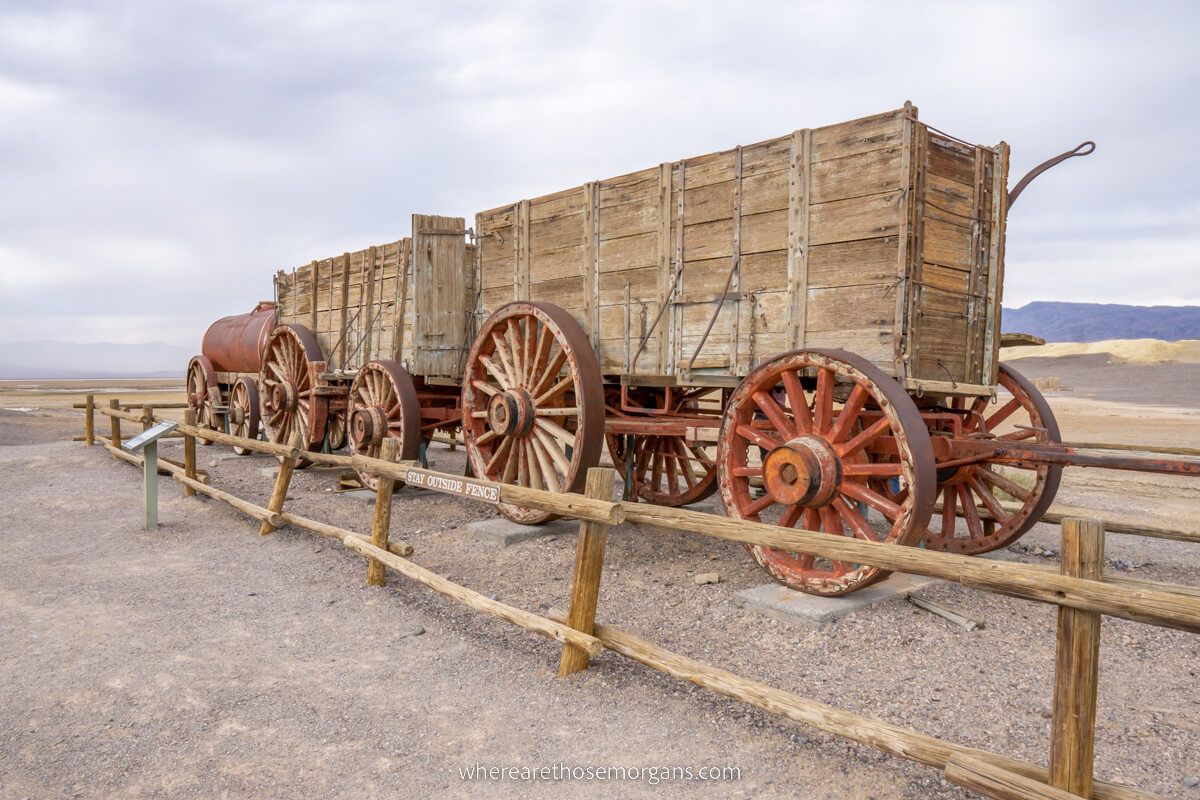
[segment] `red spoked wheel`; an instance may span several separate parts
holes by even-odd
[[[966,554],[985,553],[1011,545],[1034,525],[1054,500],[1061,480],[1062,466],[1039,464],[1001,465],[984,461],[939,471],[941,505],[940,521],[935,522],[924,538],[927,548]],[[1032,440],[1041,443],[1062,442],[1059,428],[1048,402],[1034,385],[1010,366],[1001,363],[998,386],[1004,391],[995,402],[987,397],[975,398],[968,409],[965,397],[952,398],[951,408],[963,412],[962,433],[966,437],[1012,441]],[[958,516],[964,517],[964,530],[959,530]],[[988,410],[992,401],[999,404],[995,410]]]
[[[251,378],[243,376],[238,379],[231,390],[228,408],[229,430],[231,434],[245,438],[258,439],[260,427],[260,401],[256,382]],[[245,447],[234,446],[233,451],[241,456],[253,452]]]
[[[604,436],[604,399],[599,363],[584,331],[571,315],[555,305],[537,302],[515,302],[501,308],[485,321],[468,357],[462,393],[464,441],[474,474],[486,479],[556,492],[582,491],[588,468],[597,465]],[[521,524],[540,524],[554,518],[551,513],[501,503],[502,514]]]
[[[354,453],[379,458],[383,441],[389,437],[397,441],[398,460],[416,460],[419,456],[421,429],[421,409],[412,378],[399,364],[390,360],[371,361],[359,369],[351,386],[348,400],[349,434]],[[378,487],[378,477],[362,470],[358,472],[362,484],[373,490]]]
[[[316,364],[323,361],[322,353],[314,335],[306,327],[288,324],[275,327],[268,340],[259,377],[262,421],[269,441],[286,445],[293,432],[300,432],[303,450],[318,450],[324,439],[328,402],[316,392],[318,380]]]
[[[198,354],[190,359],[186,374],[186,389],[188,406],[194,414],[195,424],[199,427],[221,431],[224,427],[223,420],[216,408],[222,401],[220,389],[212,363],[208,358]],[[204,445],[212,444],[211,440],[197,437],[197,441]]]
[[[934,507],[936,481],[933,452],[927,429],[914,402],[892,378],[862,358],[841,350],[811,350],[792,352],[761,365],[742,381],[730,401],[721,431],[718,455],[720,490],[729,516],[868,540],[911,545],[919,542]],[[776,580],[798,590],[818,595],[841,595],[869,585],[888,574],[878,568],[748,545],[751,554]],[[870,479],[897,477],[905,490],[896,502],[868,486]],[[871,520],[868,509],[878,512],[879,521]]]
[[[717,490],[717,475],[715,455],[713,448],[687,441],[684,436],[638,435],[634,437],[632,492],[634,497],[653,504],[671,507],[691,505],[710,496]],[[669,401],[666,391],[645,389],[629,393],[629,399],[649,409],[684,415],[696,413],[699,396],[715,391],[706,387],[692,392],[672,392]],[[606,443],[615,469],[625,480],[629,460],[625,435],[606,435]],[[659,417],[641,417],[634,414],[634,418],[652,420]]]
[[[347,420],[347,411],[330,411],[328,415],[325,443],[331,453],[347,446],[349,435]]]

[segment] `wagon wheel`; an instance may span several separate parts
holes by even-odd
[[[604,429],[603,389],[598,361],[583,329],[564,309],[544,302],[515,302],[501,308],[485,321],[469,355],[462,393],[464,440],[474,474],[486,479],[557,492],[582,491],[588,468],[598,464]],[[499,508],[506,517],[522,524],[540,524],[553,518],[553,514],[501,503]]]
[[[220,389],[212,363],[208,358],[202,355],[192,356],[187,368],[186,378],[187,403],[193,413],[196,426],[213,430],[221,430],[224,426],[220,415],[215,409],[221,402]],[[204,445],[210,445],[213,441],[197,437],[197,441]]]
[[[318,450],[324,438],[327,401],[316,393],[317,378],[310,365],[323,360],[320,348],[313,334],[306,327],[288,324],[275,327],[268,340],[259,377],[262,419],[267,438],[274,443],[286,444],[293,432],[299,432],[302,440],[302,449]]]
[[[421,425],[421,409],[412,378],[399,364],[390,360],[370,361],[358,370],[350,389],[347,411],[350,420],[349,431],[354,453],[378,459],[385,436],[397,440],[398,460],[416,460],[419,456]],[[379,477],[360,469],[358,473],[362,483],[373,490],[377,488]]]
[[[716,462],[705,446],[688,441],[682,436],[637,435],[635,439],[633,482],[635,497],[653,504],[671,507],[690,505],[711,496],[717,489]],[[627,464],[626,437],[622,435],[606,435],[606,443],[615,469],[625,479]],[[670,411],[685,414],[694,412],[698,405],[693,397],[672,397]],[[666,398],[665,392],[655,391],[640,399],[649,409],[662,409]]]
[[[928,431],[914,402],[893,379],[862,358],[841,350],[792,351],[759,367],[744,379],[730,399],[721,431],[718,455],[720,489],[727,513],[738,518],[868,540],[910,545],[919,542],[934,506],[936,480],[933,452]],[[836,561],[755,545],[746,545],[756,561],[778,581],[798,590],[821,595],[840,595],[859,589],[888,574],[872,566]],[[869,478],[896,476],[907,489],[896,503],[869,487]],[[760,497],[751,486],[751,479],[761,479],[764,488]],[[882,523],[869,521],[868,508],[881,514]],[[899,460],[887,460],[888,452],[898,455]]]
[[[239,378],[231,390],[228,409],[229,429],[231,434],[245,438],[258,439],[260,427],[260,404],[257,383],[251,378],[243,376]],[[252,450],[241,446],[233,446],[234,452],[240,455],[248,455]]]
[[[1062,466],[1042,464],[998,465],[987,461],[950,469],[950,475],[939,472],[942,512],[924,538],[927,548],[967,554],[985,553],[1005,547],[1017,540],[1036,523],[1055,498],[1061,478]],[[965,397],[953,398],[952,407],[968,414],[963,423],[963,435],[1014,441],[1032,440],[1040,443],[1061,442],[1060,430],[1048,402],[1032,383],[1009,366],[1000,364],[999,384],[1011,397],[994,410],[988,409],[990,398],[982,397],[974,400],[967,410]],[[957,517],[960,513],[965,519],[965,535],[957,530]],[[1019,504],[1001,505],[1002,498]]]
[[[329,411],[325,442],[329,451],[332,452],[346,447],[348,439],[347,413]]]

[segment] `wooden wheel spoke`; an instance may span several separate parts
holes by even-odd
[[[755,403],[771,423],[783,436],[785,440],[793,437],[796,433],[796,427],[771,395],[761,390],[753,393],[752,397]]]
[[[522,357],[522,345],[519,341],[520,330],[517,318],[510,318],[504,330],[504,338],[511,352],[513,381],[516,386],[520,384],[525,373],[525,367]]]
[[[994,429],[1021,407],[1021,400],[1015,396],[989,417],[985,421],[986,428],[989,432]]]
[[[817,371],[817,384],[813,404],[813,420],[814,432],[822,434],[826,432],[832,420],[832,413],[834,378],[833,370],[829,368],[822,368]]]
[[[953,486],[947,486],[942,490],[943,502],[941,525],[941,537],[948,540],[954,538],[956,523],[957,493]]]
[[[570,473],[571,465],[564,452],[555,439],[542,429],[535,427],[534,432],[535,435],[560,471],[564,479],[568,477]]]
[[[475,439],[477,445],[482,445],[496,438],[499,435],[493,430],[487,430]]]
[[[509,436],[504,438],[492,453],[484,468],[484,477],[489,477],[495,474],[496,468],[502,464],[506,465],[514,441],[514,437]]]
[[[813,433],[813,420],[799,376],[792,370],[785,370],[781,376],[790,409],[795,420],[799,433]]]
[[[804,507],[800,505],[796,504],[787,507],[782,514],[777,524],[779,527],[793,528],[801,517]]]
[[[979,478],[977,474],[973,474],[967,481],[972,491],[981,501],[996,522],[1003,524],[1011,516],[1002,506],[989,487]]]
[[[742,509],[743,513],[748,516],[755,516],[772,505],[776,501],[768,494],[764,494],[763,496],[752,501]]]
[[[551,385],[553,381],[558,375],[563,366],[566,361],[567,355],[567,351],[561,347],[549,361],[542,373],[537,379],[537,381],[530,393],[536,397],[541,395],[546,387]]]
[[[895,477],[902,474],[902,464],[898,462],[879,462],[875,463],[847,463],[842,465],[842,474],[847,477],[860,477],[864,476],[879,477]]]
[[[757,430],[750,425],[743,423],[736,426],[736,431],[738,435],[750,442],[769,451],[781,445],[781,441],[776,439],[765,432]]]
[[[501,391],[484,381],[476,379],[471,381],[472,387],[482,392],[489,397],[497,395],[501,393]],[[486,416],[486,411],[483,415]]]
[[[513,386],[505,370],[498,365],[488,356],[480,356],[479,361],[496,382],[500,385],[501,390],[507,391]],[[491,391],[485,390],[489,395],[499,393],[493,387]],[[475,379],[472,384],[479,388],[479,384],[484,382]]]
[[[982,539],[984,535],[981,517],[975,504],[970,495],[968,487],[964,484],[959,484],[957,488],[959,499],[967,525],[971,539]]]
[[[1028,502],[1032,495],[1032,490],[1024,487],[1003,475],[993,471],[989,467],[985,466],[977,471],[978,477],[1000,490],[1024,502]]]
[[[835,444],[842,441],[848,435],[870,395],[867,389],[862,384],[856,384],[839,413],[833,425],[830,429],[827,437],[830,442]]]
[[[574,382],[573,376],[568,374],[541,395],[535,397],[534,402],[535,406],[540,406],[554,398],[572,386]]]
[[[885,415],[846,442],[835,445],[834,449],[838,456],[844,459],[862,449],[874,439],[890,429],[890,422]]]
[[[535,419],[535,426],[539,427],[559,440],[568,446],[574,448],[576,444],[576,440],[575,436],[560,425],[547,419],[539,417]]]
[[[874,542],[878,541],[869,523],[856,505],[846,503],[842,497],[836,497],[832,502],[832,506],[855,537],[867,541]]]
[[[848,481],[842,484],[840,488],[841,494],[862,502],[878,511],[888,519],[894,522],[901,514],[901,507],[864,484]]]

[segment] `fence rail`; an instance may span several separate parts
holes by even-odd
[[[1102,615],[1200,633],[1200,589],[1147,581],[1107,578],[1102,574],[1105,530],[1100,520],[1063,519],[1062,569],[994,561],[967,556],[840,537],[689,511],[612,500],[613,470],[590,469],[585,494],[556,493],[452,475],[390,458],[300,452],[295,441],[285,446],[211,431],[186,420],[179,428],[187,451],[198,437],[278,457],[282,461],[268,507],[256,505],[201,482],[195,474],[195,459],[170,475],[189,489],[223,501],[260,522],[263,534],[287,524],[340,540],[345,548],[368,558],[368,582],[381,586],[383,568],[390,569],[469,607],[562,643],[560,676],[588,668],[588,659],[607,649],[659,671],[801,723],[943,771],[946,780],[992,798],[1096,798],[1100,800],[1144,800],[1156,794],[1092,779],[1100,631]],[[752,544],[938,578],[1059,608],[1049,765],[1043,767],[945,741],[869,717],[841,710],[696,661],[595,621],[607,529],[624,522]],[[502,603],[451,581],[409,560],[411,545],[389,541],[391,485],[402,481],[484,502],[516,504],[580,520],[569,607],[544,616]],[[381,477],[370,537],[282,510],[293,469],[299,460],[350,467]],[[142,459],[119,450],[121,419],[149,424],[156,418],[148,405],[140,416],[121,409],[114,399],[109,407],[94,409],[111,420],[112,443],[103,442],[108,451],[138,465]],[[90,416],[85,425],[85,438],[94,429]]]

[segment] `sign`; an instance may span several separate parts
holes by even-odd
[[[141,449],[147,444],[155,441],[164,435],[177,429],[177,423],[170,421],[162,421],[123,443],[122,448],[130,452],[135,452]]]
[[[500,485],[491,482],[441,475],[409,467],[405,475],[405,483],[410,486],[458,495],[491,503],[500,503]]]

